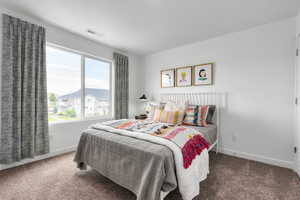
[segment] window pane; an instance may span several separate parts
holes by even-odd
[[[48,111],[49,122],[63,121],[70,120],[75,120],[80,119],[81,111],[81,56],[77,54],[55,48],[47,46],[46,50],[47,68]]]
[[[110,63],[90,58],[85,58],[85,117],[93,117],[106,116],[110,115],[110,77]]]

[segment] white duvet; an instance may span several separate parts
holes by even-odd
[[[209,158],[207,149],[203,150],[202,153],[195,158],[189,168],[185,169],[183,165],[183,159],[181,149],[177,145],[170,141],[166,139],[159,137],[143,133],[128,131],[114,128],[103,124],[98,123],[91,126],[94,128],[116,133],[123,135],[140,139],[159,144],[166,146],[173,152],[175,163],[177,177],[178,185],[179,190],[182,196],[183,200],[191,200],[198,195],[200,191],[199,182],[205,180],[209,172]]]

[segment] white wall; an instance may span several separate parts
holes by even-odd
[[[300,12],[299,12],[296,18],[297,34],[298,33],[300,33]]]
[[[160,93],[173,92],[198,92],[211,91],[224,92],[228,93],[228,103],[227,110],[222,113],[222,124],[221,128],[222,140],[222,148],[225,153],[234,154],[239,156],[288,167],[292,167],[293,157],[292,151],[293,145],[293,103],[295,28],[295,19],[293,18],[278,22],[261,26],[240,32],[230,34],[220,37],[168,50],[147,56],[143,60],[143,75],[145,79],[143,90],[157,100]],[[160,69],[189,65],[199,64],[209,62],[215,62],[215,84],[211,86],[163,89],[160,88]],[[234,137],[237,137],[234,143]]]
[[[47,31],[47,41],[52,43],[76,50],[91,54],[103,58],[112,60],[113,52],[118,50],[84,38],[80,36],[59,28],[29,17],[23,14],[17,13],[0,7],[0,14],[4,13],[12,15],[30,21],[34,23],[41,24],[46,27]],[[82,122],[60,124],[50,125],[50,148],[51,154],[55,154],[73,149],[77,144],[82,130],[88,127],[88,125],[96,121],[80,121]],[[131,117],[136,113],[135,109],[136,97],[140,95],[138,87],[138,77],[140,77],[135,74],[139,72],[140,63],[140,59],[138,56],[124,52],[120,52],[129,56],[129,91],[130,95],[129,104],[129,113]],[[10,166],[0,166],[0,170],[5,168]],[[0,56],[1,54],[2,47],[0,43]],[[0,24],[0,33],[3,31]],[[1,14],[0,19],[2,25],[2,16]],[[1,64],[1,58],[0,61]]]
[[[299,124],[300,116],[300,112],[299,114],[300,108],[297,108],[298,112],[295,120],[295,126],[296,129],[295,134],[295,146],[297,146],[298,150],[296,157],[296,172],[297,170],[299,177],[300,175],[300,151],[299,153],[300,147],[300,122]],[[296,92],[299,99],[300,93],[300,56],[296,57],[296,61],[297,73],[296,72],[297,79],[297,83],[296,81],[297,87],[296,85],[297,89]],[[298,43],[297,48],[300,48],[300,35],[299,37],[300,31],[300,11],[298,15],[296,18],[296,25],[297,29],[296,30],[296,34],[298,38]]]

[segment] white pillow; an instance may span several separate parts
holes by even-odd
[[[185,112],[186,108],[188,104],[188,102],[183,102],[177,103],[170,101],[168,101],[165,106],[164,109],[165,111],[169,111],[173,112],[177,111],[181,111]]]
[[[146,109],[146,111],[148,118],[152,118],[156,109],[158,109],[163,110],[164,108],[164,104],[159,102],[155,102],[151,101],[152,102],[148,102],[145,111]]]

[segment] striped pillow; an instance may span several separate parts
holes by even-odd
[[[160,120],[160,116],[162,111],[161,109],[155,109],[153,116],[153,121],[159,121]]]
[[[177,124],[182,123],[184,115],[184,112],[180,111],[168,111],[156,109],[154,113],[153,120],[153,121],[157,121],[170,124]]]
[[[185,113],[185,117],[183,123],[183,124],[188,125],[197,125],[198,114],[199,106],[195,105],[189,105],[186,110]]]
[[[208,126],[207,122],[207,118],[209,109],[209,106],[207,105],[202,105],[204,106],[199,106],[198,108],[198,112],[197,125],[200,126],[204,127]]]
[[[212,121],[213,113],[210,113],[210,109],[213,107],[215,110],[215,107],[207,105],[189,105],[186,110],[184,119],[183,124],[188,125],[197,126],[201,126],[205,127],[209,124],[207,123]],[[214,110],[213,111],[214,113]]]

